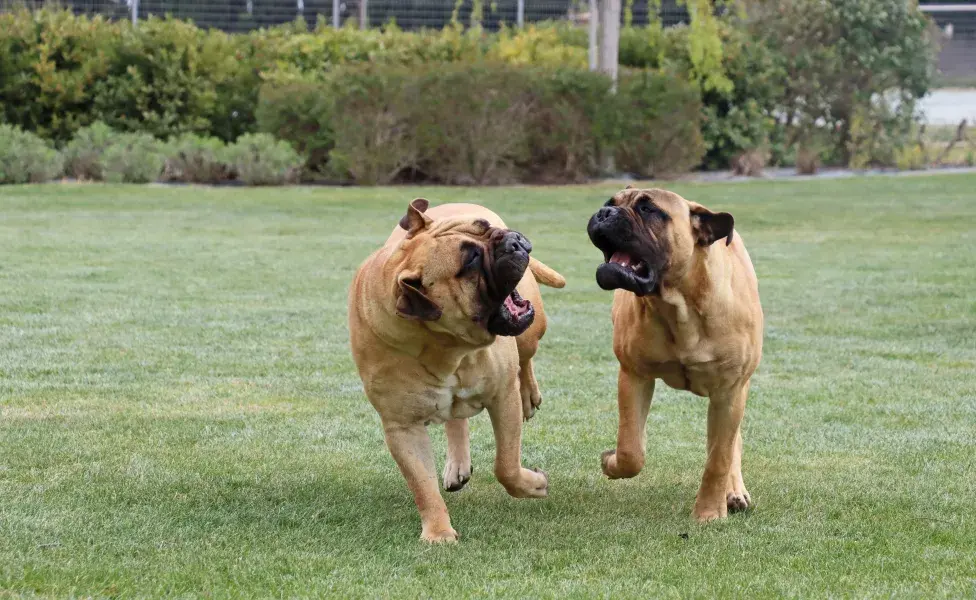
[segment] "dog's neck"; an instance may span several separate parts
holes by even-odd
[[[696,250],[684,275],[675,281],[663,280],[656,294],[642,298],[668,327],[679,346],[692,348],[698,344],[706,321],[705,314],[710,318],[722,318],[729,313],[735,298],[731,285],[732,257],[731,248],[720,242],[708,247]]]

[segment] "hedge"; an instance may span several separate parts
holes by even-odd
[[[605,98],[606,82],[582,73],[586,65],[586,30],[564,23],[546,23],[496,32],[450,26],[438,31],[403,32],[394,26],[364,31],[323,26],[310,30],[302,22],[241,34],[229,34],[169,18],[142,20],[136,30],[127,22],[77,16],[63,9],[15,10],[0,14],[0,119],[63,146],[79,130],[101,120],[115,129],[169,139],[190,134],[232,142],[244,133],[269,132],[290,141],[313,169],[363,182],[412,177],[443,181],[574,180],[586,177],[609,150],[615,129],[630,129],[629,150],[612,145],[619,164],[640,173],[661,173],[664,164],[650,155],[663,136],[680,135],[689,155],[674,163],[674,170],[691,168],[699,157],[706,168],[725,168],[744,152],[757,151],[777,163],[790,163],[798,147],[817,152],[822,161],[863,165],[893,160],[911,127],[916,100],[926,93],[931,78],[935,44],[925,18],[912,4],[897,0],[786,0],[769,5],[750,2],[747,17],[736,9],[702,27],[623,27],[621,34],[622,91],[637,81],[674,81],[697,115],[686,109],[675,114],[688,121],[675,132],[645,131],[668,123],[648,117],[655,109],[631,97],[632,114],[595,109],[594,97]],[[457,79],[467,70],[517,83],[516,71],[497,72],[496,64],[521,69],[544,82],[516,85],[524,97],[499,88],[493,90],[513,102],[506,119],[533,121],[534,134],[492,139],[491,157],[450,153],[447,160],[472,163],[461,170],[457,165],[434,167],[425,156],[405,157],[407,168],[377,156],[351,164],[356,151],[335,127],[356,127],[328,112],[358,99],[335,86],[338,77],[366,78],[364,68],[394,79],[396,71],[428,73],[432,66]],[[442,112],[429,138],[471,124],[449,118],[478,115]],[[418,153],[451,146],[455,138],[419,141]],[[452,90],[445,102],[458,107],[480,106],[478,97],[462,98]],[[304,102],[287,102],[286,93],[304,97]],[[434,72],[429,84],[441,86],[444,81]],[[670,86],[650,88],[669,96]],[[526,107],[545,114],[525,116]]]
[[[409,181],[426,181],[449,184],[497,184],[515,182],[556,182],[579,181],[599,173],[601,158],[615,156],[621,166],[642,177],[684,173],[698,164],[705,150],[700,135],[698,94],[690,84],[670,75],[647,72],[623,75],[616,95],[607,77],[581,69],[529,67],[493,62],[469,64],[431,63],[409,69],[395,66],[352,66],[335,69],[325,81],[264,86],[260,98],[259,127],[309,151],[307,169],[333,178],[367,185]]]

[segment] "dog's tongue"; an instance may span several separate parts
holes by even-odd
[[[623,252],[618,251],[613,254],[610,260],[610,262],[626,267],[630,266],[632,262],[632,258],[627,254]]]

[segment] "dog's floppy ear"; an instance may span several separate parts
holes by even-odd
[[[407,238],[411,237],[428,226],[433,221],[425,213],[429,206],[428,200],[421,198],[417,198],[408,205],[407,213],[400,219],[399,226],[408,232]]]
[[[432,321],[439,319],[442,314],[442,308],[424,294],[421,279],[405,276],[398,279],[399,295],[397,300],[396,309],[398,316],[411,320]]]
[[[691,220],[697,243],[702,246],[709,246],[719,239],[725,238],[727,247],[732,243],[733,236],[734,220],[732,215],[724,212],[714,213],[701,206],[692,206],[691,211]]]

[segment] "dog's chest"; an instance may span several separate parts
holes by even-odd
[[[468,418],[477,415],[483,408],[482,397],[485,391],[485,380],[461,372],[450,376],[444,381],[444,385],[438,389],[435,398],[435,404],[433,413],[428,421],[430,423],[442,423],[452,419]]]

